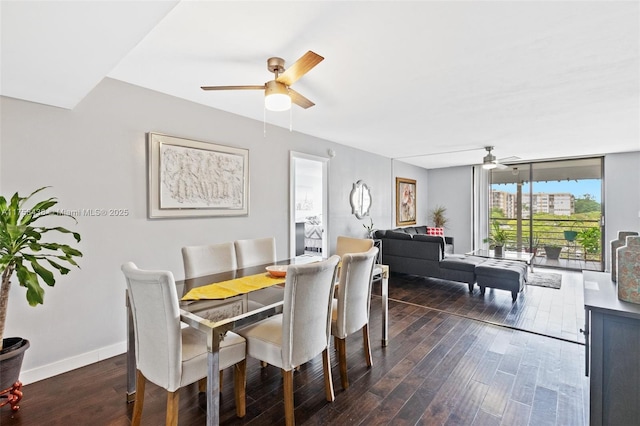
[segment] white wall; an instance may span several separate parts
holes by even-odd
[[[350,214],[349,195],[353,182],[362,179],[371,187],[373,196],[372,215],[376,223],[390,222],[392,200],[391,181],[391,160],[313,137],[270,126],[263,137],[263,123],[106,78],[73,111],[1,97],[0,138],[2,155],[0,169],[3,194],[26,193],[45,185],[53,186],[46,194],[60,199],[59,207],[66,209],[130,209],[128,217],[78,217],[77,231],[84,237],[79,246],[83,253],[81,268],[59,279],[54,289],[46,288],[45,304],[32,309],[26,302],[24,289],[13,284],[5,336],[18,335],[30,339],[31,347],[25,354],[22,379],[27,383],[120,353],[125,350],[125,326],[124,281],[120,269],[121,263],[132,260],[142,268],[169,269],[179,279],[184,276],[180,248],[185,245],[221,242],[244,238],[276,236],[278,258],[288,258],[289,230],[289,150],[326,157],[329,147],[337,151],[329,166],[329,223],[332,240],[338,235],[364,236],[362,222]],[[148,220],[147,213],[145,134],[150,131],[249,149],[250,181],[250,215],[245,217]]]
[[[399,177],[416,180],[416,226],[422,226],[427,225],[428,213],[428,205],[427,201],[428,197],[428,170],[396,160],[394,160],[392,164],[393,169],[392,174],[391,185],[393,193],[392,215],[392,222],[384,227],[378,227],[378,229],[389,229],[397,227],[396,222],[395,178]]]
[[[616,239],[618,231],[640,231],[640,152],[630,152],[632,153],[612,154],[606,155],[604,160],[605,204],[605,246],[603,251],[606,257],[606,270],[610,271],[610,241]]]
[[[456,253],[468,253],[472,248],[473,194],[473,186],[472,167],[465,166],[428,170],[428,207],[429,211],[440,205],[446,208],[446,215],[449,220],[447,224],[445,234],[454,237],[454,249]],[[434,225],[429,221],[429,227]]]
[[[330,198],[329,208],[330,214],[330,238],[331,244],[330,251],[334,252],[336,237],[342,235],[363,238],[367,232],[363,225],[369,225],[371,218],[376,229],[385,229],[391,220],[393,197],[393,190],[390,184],[391,179],[391,160],[386,158],[386,162],[376,160],[378,156],[365,152],[355,150],[336,144],[334,148],[336,155],[329,163],[329,172],[330,180],[329,184]],[[371,192],[371,199],[370,216],[358,220],[351,212],[350,201],[350,194],[354,183],[361,179],[369,188]],[[333,173],[337,165],[339,159],[342,170],[340,174]],[[336,208],[336,203],[340,204]]]

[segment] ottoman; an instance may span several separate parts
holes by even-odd
[[[503,260],[501,259],[489,259],[475,267],[475,271],[477,283],[480,288],[480,294],[484,295],[486,287],[501,289],[511,291],[513,303],[517,300],[518,293],[524,289],[524,285],[527,279],[527,265],[523,262]]]
[[[486,259],[478,257],[453,254],[447,254],[444,259],[440,261],[440,272],[441,278],[448,280],[467,283],[469,288],[469,292],[473,293],[474,284],[476,280],[475,271],[476,266],[482,264]]]

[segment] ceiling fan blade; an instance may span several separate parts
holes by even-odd
[[[511,157],[507,157],[498,159],[498,161],[502,163],[503,162],[511,162],[516,161],[521,159],[520,157],[516,156],[509,156]]]
[[[264,84],[262,85],[254,85],[232,86],[201,86],[202,91],[203,90],[262,90],[266,89]]]
[[[285,70],[284,73],[280,74],[276,80],[288,86],[290,86],[324,59],[325,58],[311,51],[308,51],[290,67]]]
[[[297,105],[305,109],[306,109],[315,105],[314,103],[299,93],[292,89],[289,89],[289,94],[291,98],[291,101]]]

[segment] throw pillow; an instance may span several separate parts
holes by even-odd
[[[444,236],[444,228],[431,227],[427,227],[427,235],[440,236]]]

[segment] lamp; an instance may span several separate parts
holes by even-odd
[[[492,146],[488,146],[484,148],[486,149],[488,153],[483,159],[483,163],[482,168],[488,170],[493,169],[497,167],[497,162],[495,156],[491,155]]]
[[[286,85],[275,80],[273,80],[266,83],[265,90],[265,108],[272,111],[285,111],[291,109],[291,100]]]

